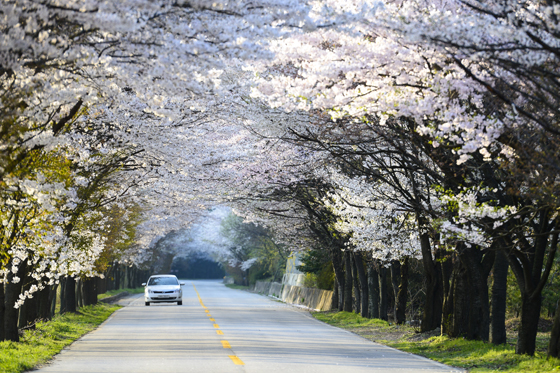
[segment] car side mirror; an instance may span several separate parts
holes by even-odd
[[[180,282],[180,285],[183,286],[186,284],[184,282]]]
[[[146,283],[142,283],[142,286],[146,286]]]

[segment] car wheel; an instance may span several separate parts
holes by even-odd
[[[179,301],[178,300],[177,305],[181,306],[179,305],[182,305],[182,301]]]
[[[150,302],[145,302],[145,306],[150,306]]]

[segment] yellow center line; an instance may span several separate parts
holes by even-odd
[[[245,365],[243,361],[236,356],[234,355],[229,355],[229,358],[233,361],[235,365]]]
[[[195,291],[197,295],[198,299],[200,303],[203,308],[207,308],[202,301],[202,300],[199,293],[198,292],[195,285],[193,284],[192,284]]]
[[[206,306],[204,304],[197,290],[195,285],[193,283],[193,287],[197,295],[199,301],[202,307],[205,308],[205,312],[210,318],[209,320],[215,322],[215,319],[211,317],[210,313]],[[228,355],[235,365],[245,365],[243,361],[241,359],[234,355]],[[226,348],[231,349],[231,346],[229,342],[225,340],[221,340],[221,341],[223,348]],[[220,330],[216,330],[217,335],[224,335],[224,333]],[[215,323],[214,322],[213,326],[215,329],[219,329],[219,325]]]
[[[207,314],[208,317],[213,317],[209,314]]]

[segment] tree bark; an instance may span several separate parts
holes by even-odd
[[[343,311],[344,307],[344,298],[345,280],[345,276],[343,266],[342,251],[336,247],[331,250],[331,255],[333,267],[338,285],[338,302],[337,306],[339,311]]]
[[[121,266],[120,264],[116,264],[114,267],[115,279],[115,285],[114,289],[121,289]],[[243,284],[245,284],[245,279],[243,279]]]
[[[379,289],[379,274],[377,269],[378,265],[373,259],[368,264],[368,280],[369,302],[369,318],[380,318],[379,307],[380,298]]]
[[[19,329],[25,328],[34,329],[35,320],[38,318],[38,292],[31,294],[32,298],[26,299],[23,305],[19,309],[19,316],[18,325]],[[22,292],[28,291],[32,285],[33,279],[28,274],[23,282]]]
[[[46,285],[44,288],[37,293],[38,303],[38,312],[37,317],[42,320],[50,320],[51,318],[50,310],[51,300],[51,286]]]
[[[355,252],[354,255],[361,287],[361,316],[367,318],[369,317],[369,298],[368,285],[366,273],[364,267],[364,263],[363,256],[361,252]]]
[[[4,326],[5,340],[16,342],[19,342],[18,322],[19,310],[14,307],[19,298],[22,288],[22,283],[26,273],[27,262],[26,260],[20,263],[17,273],[15,275],[9,270],[7,281],[9,282],[5,286],[5,303]],[[20,279],[18,283],[14,283],[13,280],[16,276]]]
[[[360,314],[361,306],[361,285],[359,279],[358,271],[357,266],[357,261],[353,252],[352,255],[352,269],[353,285],[353,289],[354,299],[353,308],[355,313]]]
[[[497,250],[493,270],[493,279],[491,295],[491,342],[494,344],[503,344],[507,342],[505,321],[506,317],[507,280],[508,270],[509,265],[505,254],[501,250]]]
[[[59,294],[60,300],[60,308],[59,313],[62,314],[67,312],[67,300],[66,291],[67,277],[65,277],[61,279],[60,284],[60,296]]]
[[[6,340],[5,339],[5,328],[4,324],[5,316],[5,286],[4,284],[0,284],[0,341]]]
[[[488,272],[485,271],[483,259],[483,254],[479,247],[465,247],[461,255],[465,265],[468,277],[468,289],[470,293],[468,328],[467,333],[467,339],[489,341],[490,321],[489,295],[488,292],[488,275],[494,260],[494,251],[489,252],[484,256],[492,259]]]
[[[420,243],[422,254],[422,259],[425,275],[425,289],[426,297],[421,326],[421,332],[432,331],[441,325],[441,320],[443,301],[441,269],[433,259],[429,236],[425,233],[420,233]],[[427,225],[423,218],[418,217],[419,227],[423,227]]]
[[[388,289],[387,270],[382,264],[379,268],[379,279],[380,287],[379,294],[380,292],[379,313],[379,318],[386,321],[388,320]]]
[[[409,269],[408,262],[409,258],[405,257],[401,266],[400,271],[400,283],[398,288],[398,292],[395,303],[396,313],[396,324],[404,324],[406,321],[406,310],[408,291],[408,277]]]
[[[396,324],[397,320],[397,301],[399,288],[400,278],[400,268],[401,266],[399,260],[392,260],[390,270],[391,278],[391,282],[393,293],[394,304],[393,311],[393,319]]]
[[[77,311],[76,304],[77,306],[76,297],[76,281],[74,277],[67,277],[66,280],[66,312],[70,312],[74,313]]]
[[[351,255],[349,251],[344,251],[345,271],[345,278],[344,291],[343,295],[344,297],[344,301],[343,310],[347,312],[352,312],[352,285],[353,281],[352,276],[352,264]]]
[[[80,308],[84,306],[83,293],[83,283],[81,279],[77,279],[79,280],[76,280],[76,303],[78,308]]]
[[[57,296],[59,285],[57,284],[55,284],[52,289],[51,292],[50,299],[50,318],[54,317],[56,310]]]
[[[532,298],[526,295],[522,291],[522,301],[520,319],[520,323],[518,331],[518,339],[516,349],[516,354],[521,354],[534,355],[536,346],[536,337],[538,329],[538,322],[540,317],[541,305],[541,297],[539,293],[538,296]]]
[[[441,331],[441,335],[452,335],[452,330],[454,306],[453,290],[455,286],[455,274],[453,266],[454,255],[446,255],[442,260],[442,272],[441,270],[442,278],[443,300],[442,308]]]
[[[468,326],[468,321],[469,317],[468,313],[470,309],[469,304],[470,303],[467,277],[466,270],[458,258],[455,270],[454,271],[453,292],[453,311],[451,337],[455,338],[466,335]]]
[[[93,305],[97,304],[98,301],[97,296],[97,278],[91,278],[87,277],[83,282],[84,300],[84,305]]]
[[[337,279],[335,274],[333,289],[333,293],[331,301],[331,309],[338,309],[339,299],[339,287]]]

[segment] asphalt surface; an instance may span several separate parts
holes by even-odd
[[[127,306],[119,310],[98,329],[86,335],[61,352],[52,362],[37,372],[70,372],[74,373],[121,372],[156,373],[179,372],[230,373],[235,372],[263,373],[290,372],[322,373],[363,372],[456,372],[462,371],[420,357],[402,352],[374,343],[354,334],[325,324],[312,318],[306,311],[289,306],[260,295],[227,288],[219,281],[194,281],[186,280],[183,289],[183,305],[170,304],[144,305],[143,294],[124,301]]]

